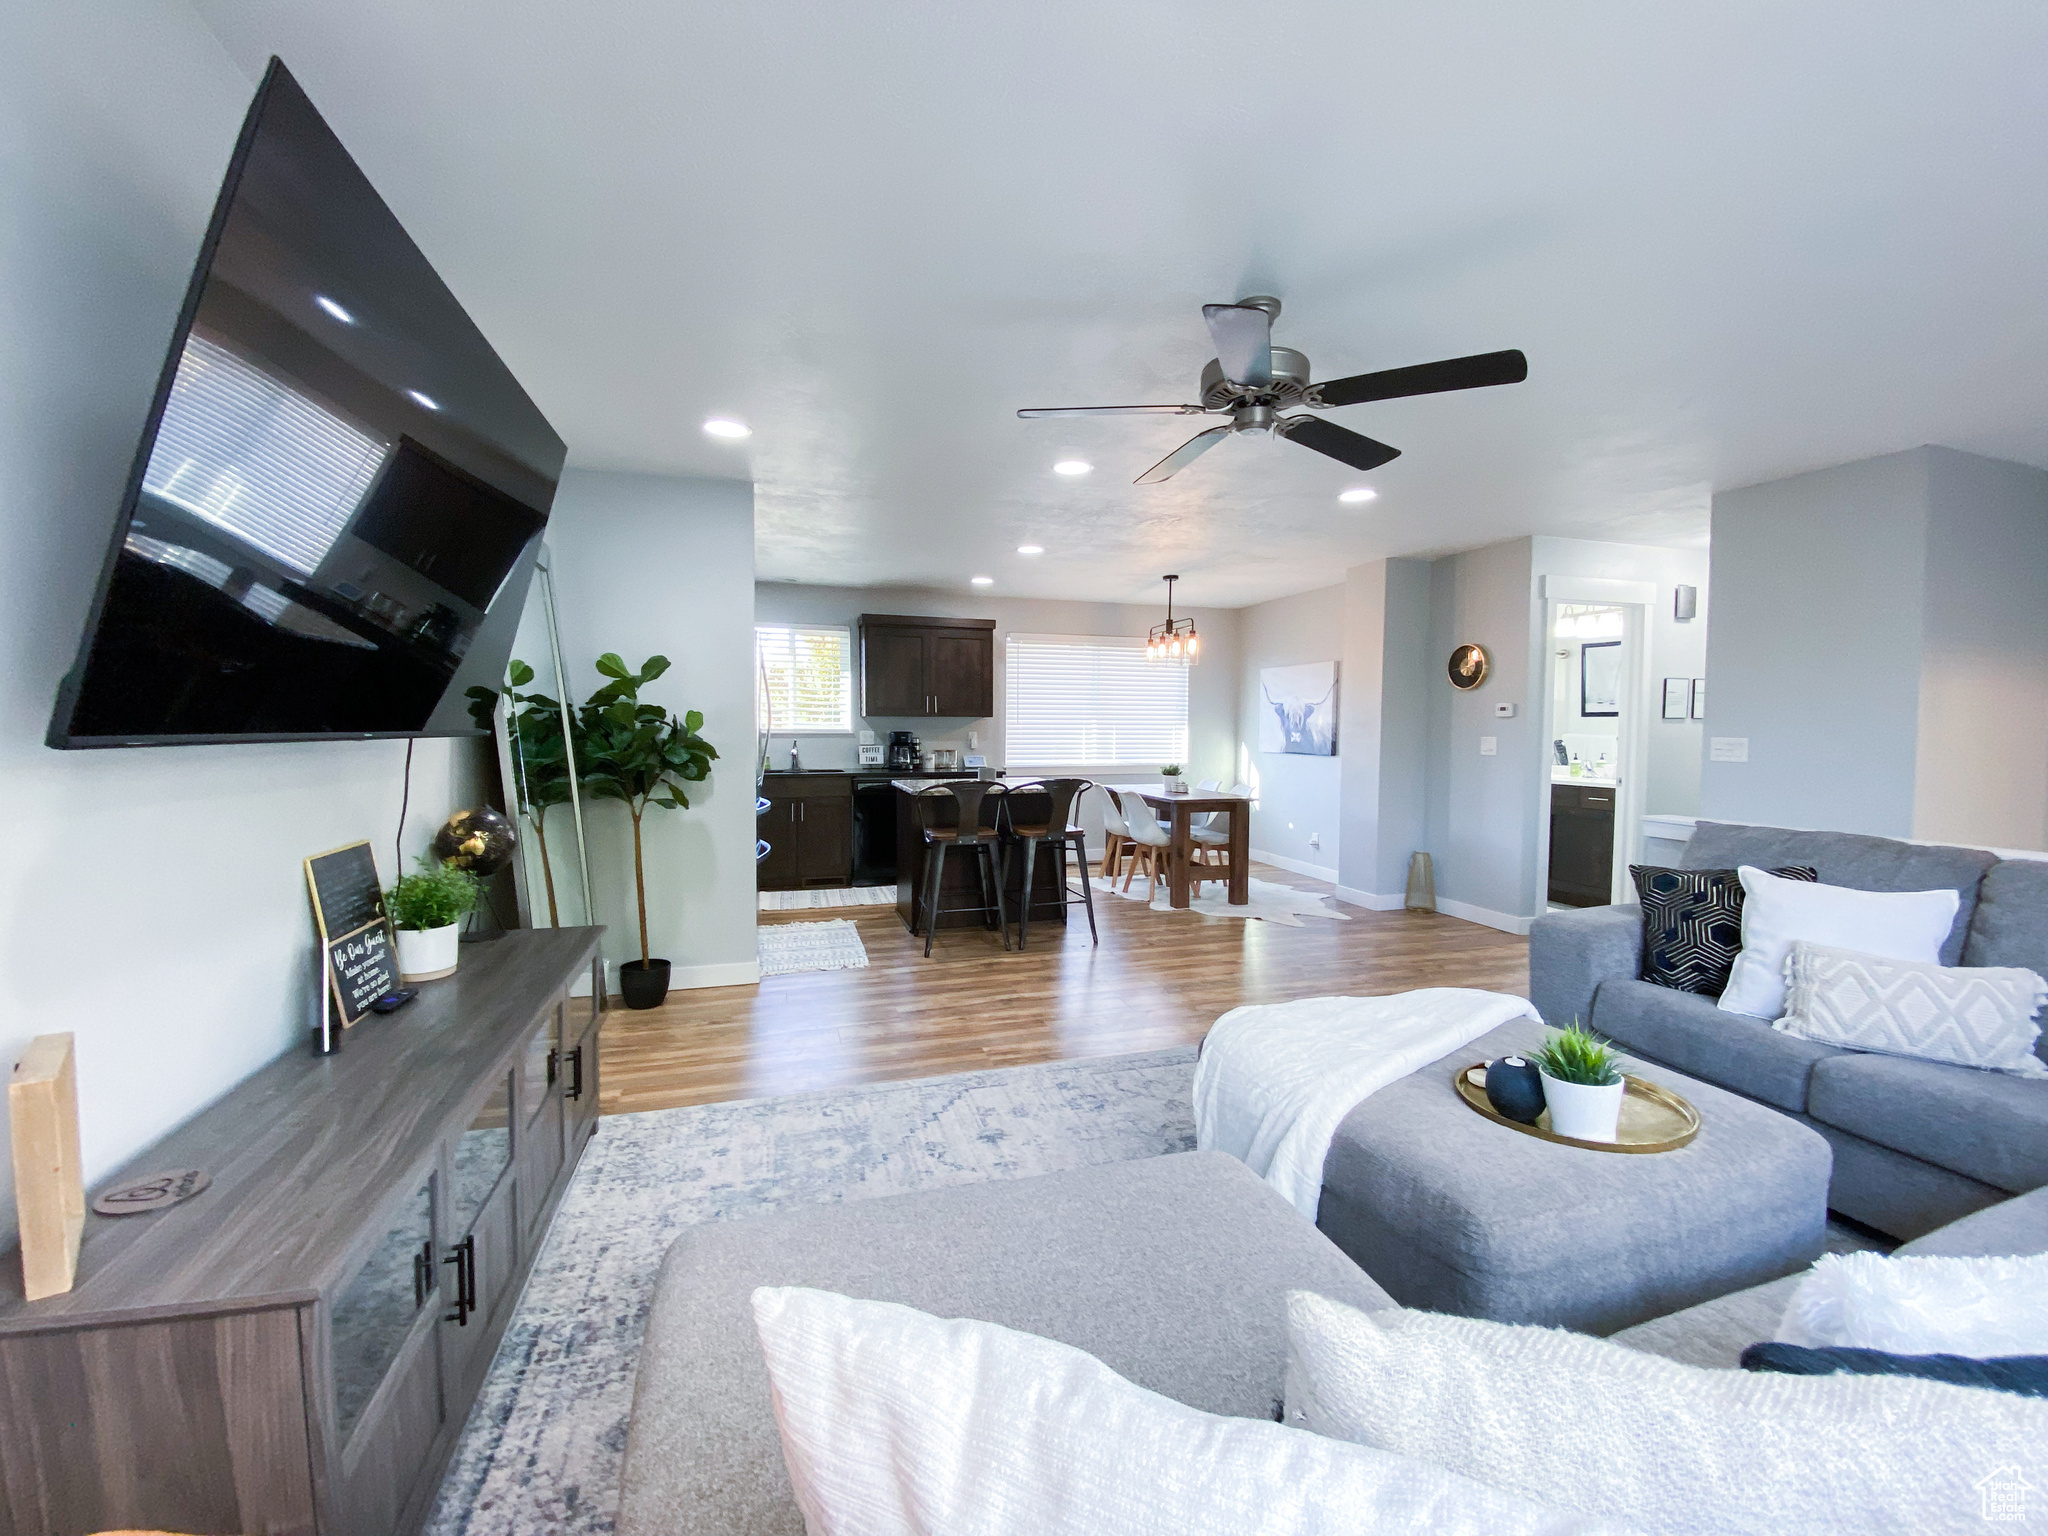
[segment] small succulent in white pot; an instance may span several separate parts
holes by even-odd
[[[1562,1030],[1550,1030],[1542,1047],[1527,1054],[1540,1071],[1552,1133],[1577,1140],[1612,1143],[1617,1139],[1619,1114],[1626,1086],[1613,1045],[1574,1022]]]
[[[1165,789],[1169,793],[1187,793],[1188,786],[1185,778],[1183,764],[1171,763],[1163,766],[1161,770]]]

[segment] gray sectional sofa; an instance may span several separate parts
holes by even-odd
[[[1734,1091],[1809,1125],[1832,1144],[1835,1161],[1828,1203],[1834,1210],[1902,1239],[1911,1239],[2013,1196],[2048,1185],[2048,1081],[1835,1048],[1774,1031],[1768,1023],[1720,1010],[1715,999],[1641,981],[1642,913],[1636,906],[1611,906],[1546,915],[1531,929],[1531,997],[1548,1022],[1579,1019],[1636,1055]],[[1681,862],[1686,869],[1811,865],[1824,883],[1878,892],[1955,888],[1961,904],[1942,958],[1949,965],[2028,967],[2048,976],[2048,861],[1999,858],[1982,849],[1923,845],[1861,835],[1700,822]],[[2036,1049],[2048,1062],[2048,1035]]]

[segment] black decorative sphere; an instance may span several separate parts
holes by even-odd
[[[436,858],[481,877],[488,877],[504,867],[516,850],[518,841],[515,828],[503,815],[487,806],[459,812],[452,816],[435,835],[432,848]]]
[[[1487,1068],[1485,1086],[1489,1103],[1502,1117],[1524,1124],[1533,1124],[1545,1108],[1545,1097],[1539,1072],[1535,1065],[1518,1056],[1507,1056],[1491,1062]]]

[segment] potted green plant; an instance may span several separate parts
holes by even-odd
[[[403,876],[387,896],[387,912],[396,930],[399,968],[402,982],[414,983],[438,979],[455,973],[459,962],[459,936],[461,920],[476,907],[479,897],[478,881],[469,872],[422,853],[419,872]]]
[[[1185,778],[1183,765],[1175,762],[1163,766],[1161,770],[1164,783],[1164,788],[1167,793],[1179,794],[1188,793],[1188,786]]]
[[[1576,1019],[1567,1028],[1548,1032],[1544,1045],[1528,1055],[1539,1071],[1553,1134],[1579,1140],[1611,1143],[1617,1139],[1619,1113],[1626,1085],[1613,1044],[1583,1028]]]
[[[697,734],[703,723],[702,713],[691,709],[678,719],[661,706],[640,701],[638,689],[667,672],[670,662],[660,654],[647,659],[637,672],[629,671],[619,654],[606,652],[594,664],[601,675],[612,680],[598,689],[579,709],[578,723],[582,781],[594,798],[618,800],[627,806],[632,822],[640,958],[620,965],[620,990],[629,1008],[655,1008],[666,996],[671,962],[651,955],[647,919],[642,832],[644,816],[650,807],[685,809],[690,805],[685,786],[705,780],[718,751]]]

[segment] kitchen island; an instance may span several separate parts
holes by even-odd
[[[927,859],[915,795],[934,786],[931,779],[898,779],[891,781],[897,797],[896,816],[898,889],[897,911],[906,928],[917,934],[926,893]],[[978,855],[962,852],[946,856],[937,925],[940,929],[994,925],[994,912],[984,917],[979,907],[983,899]],[[1033,926],[1046,921],[1065,922],[1065,871],[1071,866],[1054,845],[1041,846],[1033,873],[1030,919]],[[1022,857],[1012,859],[1005,879],[1004,904],[1010,921],[1017,921],[1022,880]],[[949,795],[940,801],[937,825],[957,825],[957,803]],[[992,829],[1001,798],[993,795],[983,801],[983,827]],[[1013,777],[999,781],[1012,788],[1042,781]]]

